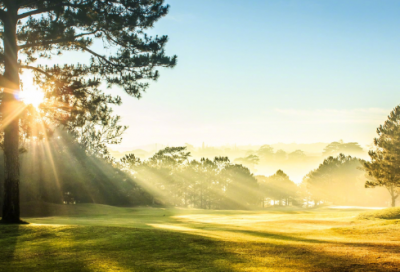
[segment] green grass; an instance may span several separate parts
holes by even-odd
[[[372,220],[377,219],[400,219],[400,207],[396,207],[394,208],[389,208],[381,210],[375,211],[364,212],[358,215],[358,219]]]
[[[0,225],[0,271],[399,271],[400,263],[400,220],[357,220],[357,216],[365,210],[341,210],[325,208],[310,210],[293,209],[260,211],[213,211],[186,209],[120,208],[98,205],[61,206],[43,204],[37,211],[34,204],[30,204],[29,214],[40,214],[40,210],[45,210],[46,217],[25,218],[31,225]]]

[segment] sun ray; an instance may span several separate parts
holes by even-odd
[[[22,104],[19,104],[7,117],[2,120],[2,126],[3,128],[7,126],[9,124],[16,118],[20,115],[27,106]]]
[[[50,162],[54,177],[57,184],[56,184],[59,189],[60,193],[61,191],[61,185],[60,181],[56,167],[53,156],[51,148],[48,141],[49,138],[44,124],[42,119],[41,117],[39,123],[43,132],[45,136],[43,143],[44,143],[45,150]]]

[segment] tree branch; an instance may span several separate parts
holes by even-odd
[[[45,75],[48,77],[52,77],[54,76],[50,74],[39,68],[32,66],[24,65],[19,67],[22,69],[28,69],[36,71]]]
[[[40,43],[29,44],[25,43],[24,45],[18,46],[18,49],[23,49],[31,47],[39,46],[43,46],[60,43],[65,42],[74,42],[76,38],[83,37],[83,36],[92,35],[99,31],[100,30],[94,30],[96,31],[86,33],[82,33],[74,36],[70,38],[66,38],[55,40],[48,41]]]
[[[22,19],[30,16],[39,14],[51,11],[61,7],[69,7],[76,8],[88,6],[89,4],[84,5],[86,4],[77,5],[79,4],[74,5],[74,4],[65,3],[63,4],[57,4],[57,5],[45,8],[38,9],[23,13],[18,15],[17,19]]]
[[[116,64],[108,60],[108,59],[101,55],[97,53],[86,47],[82,46],[78,46],[80,45],[77,46],[84,50],[90,53],[96,57],[104,61],[110,65],[115,66],[122,66],[120,65]]]
[[[44,13],[52,10],[55,8],[42,8],[44,9],[39,9],[31,11],[25,13],[19,14],[17,18],[20,19],[21,19],[34,15]]]

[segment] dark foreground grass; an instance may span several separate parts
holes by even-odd
[[[400,225],[398,220],[353,221],[360,211],[334,211],[326,209],[315,211],[275,211],[263,212],[186,210],[170,209],[120,209],[111,209],[110,215],[98,206],[89,206],[84,209],[89,215],[91,207],[94,214],[90,216],[71,217],[31,218],[32,225],[0,225],[0,271],[248,271],[400,271]]]

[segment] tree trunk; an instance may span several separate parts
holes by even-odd
[[[395,207],[396,205],[396,200],[398,196],[399,195],[395,196],[394,194],[391,194],[391,207]]]
[[[22,110],[22,104],[16,98],[19,94],[19,76],[17,48],[16,34],[17,14],[17,10],[14,6],[16,1],[10,1],[7,10],[7,14],[4,23],[4,34],[5,71],[2,79],[4,88],[2,108],[2,121],[4,129],[4,141],[5,175],[3,195],[3,216],[2,221],[5,223],[20,223],[19,190],[19,126],[19,115]]]

